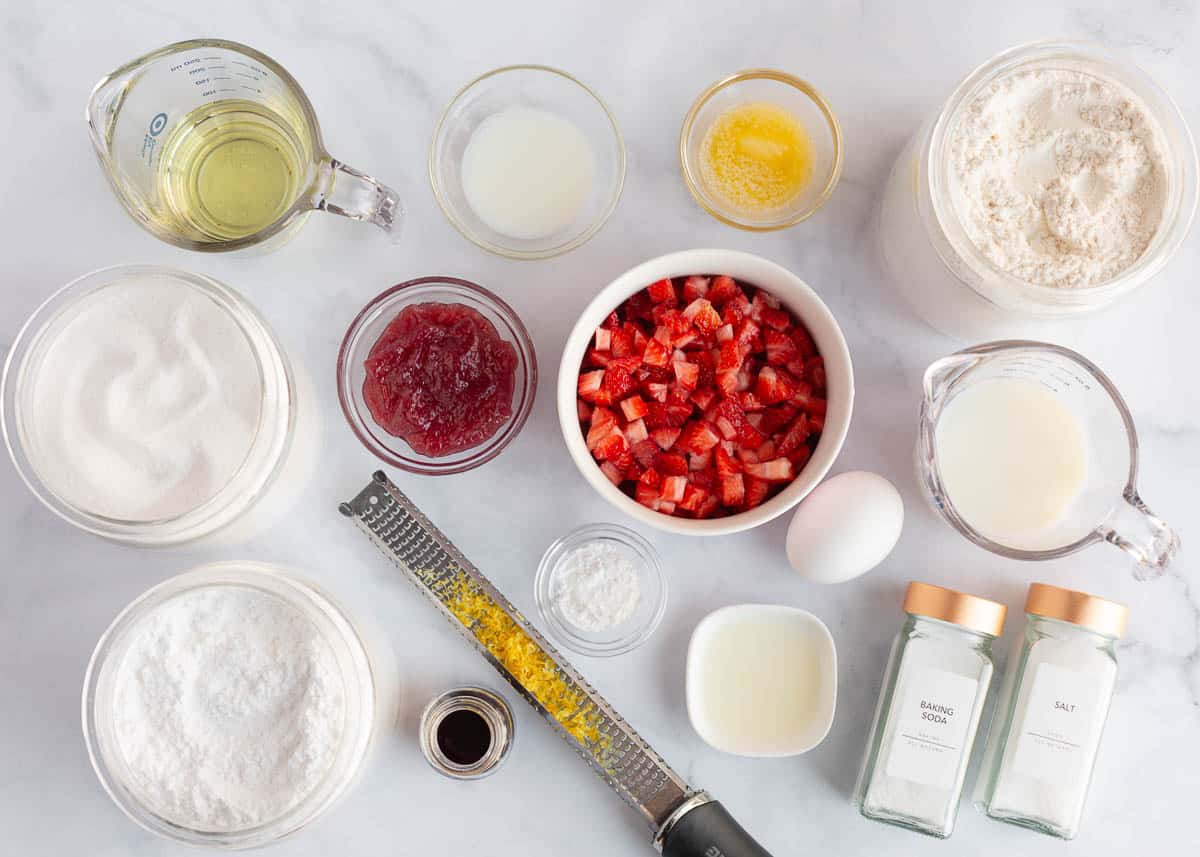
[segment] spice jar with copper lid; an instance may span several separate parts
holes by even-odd
[[[972,747],[993,672],[992,641],[1001,634],[1006,612],[1004,605],[968,594],[920,582],[910,583],[902,606],[907,618],[893,645],[854,798],[864,816],[942,838],[951,835]]]
[[[1012,659],[993,719],[976,797],[976,805],[991,817],[1069,840],[1077,833],[1117,675],[1116,642],[1124,633],[1128,610],[1124,606],[1093,595],[1039,583],[1031,584],[1025,606],[1027,625],[1016,656]]]

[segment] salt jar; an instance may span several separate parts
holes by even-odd
[[[993,673],[992,642],[1002,631],[1007,607],[1001,604],[927,583],[910,582],[902,607],[908,616],[893,644],[854,798],[863,816],[943,838],[951,835],[972,746]]]
[[[1124,632],[1128,610],[1122,605],[1081,592],[1035,583],[1030,586],[1026,602],[1027,626],[1016,657],[1011,662],[989,733],[982,770],[975,797],[977,806],[991,817],[1071,840],[1076,835],[1117,676],[1115,644]]]

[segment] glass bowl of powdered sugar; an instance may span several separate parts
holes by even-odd
[[[125,815],[151,832],[190,845],[235,849],[266,846],[303,828],[344,795],[364,765],[375,736],[384,732],[390,706],[377,655],[348,613],[309,582],[283,569],[252,562],[226,562],[199,567],[151,588],[122,611],[100,639],[88,667],[83,694],[83,728],[89,755],[100,782]]]
[[[650,543],[633,531],[617,525],[604,523],[581,527],[552,543],[541,560],[535,579],[535,599],[540,615],[556,640],[577,653],[601,658],[629,652],[646,640],[658,625],[665,611],[667,586],[658,554]]]

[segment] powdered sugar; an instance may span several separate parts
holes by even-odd
[[[639,604],[641,596],[638,569],[630,559],[619,549],[603,542],[592,542],[578,547],[562,558],[553,595],[557,609],[566,621],[583,631],[600,632],[613,627],[629,619]]]
[[[1149,245],[1162,221],[1167,182],[1161,134],[1144,104],[1121,84],[1075,70],[1045,68],[1015,72],[994,82],[965,109],[951,137],[952,197],[968,237],[996,266],[1028,282],[1060,288],[1081,288],[1107,282],[1135,263]]]
[[[280,598],[246,586],[222,585],[188,591],[162,604],[131,630],[132,639],[117,671],[113,689],[113,730],[128,772],[129,785],[152,812],[196,831],[239,831],[274,820],[304,800],[329,769],[341,741],[346,707],[343,685],[333,651],[311,619]]]

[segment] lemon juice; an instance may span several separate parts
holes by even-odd
[[[291,122],[263,104],[241,100],[224,100],[203,105],[182,118],[163,146],[158,168],[159,191],[172,227],[199,241],[225,242],[251,236],[278,220],[291,207],[306,185],[312,146],[302,122]]]

